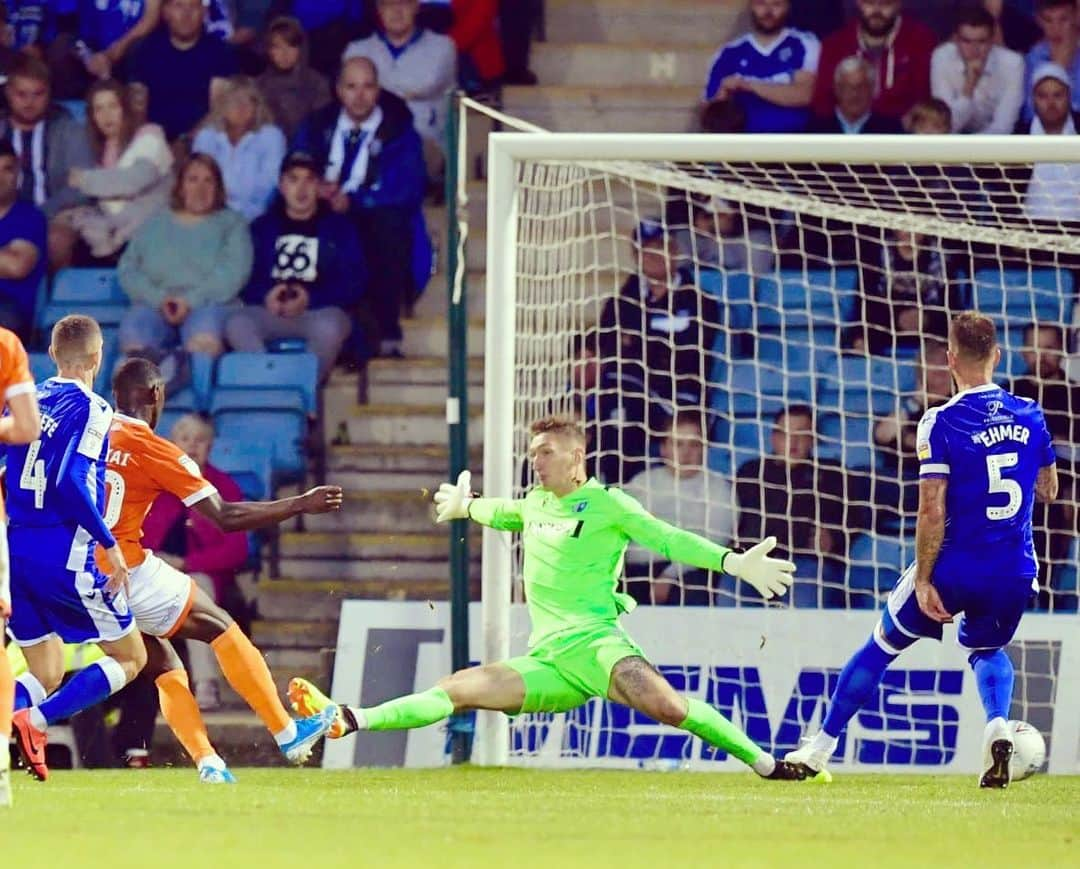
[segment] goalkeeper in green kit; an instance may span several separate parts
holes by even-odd
[[[552,416],[534,423],[528,456],[539,484],[520,500],[473,497],[468,472],[461,473],[456,484],[444,483],[435,496],[438,522],[467,518],[499,530],[523,533],[525,594],[533,628],[527,655],[459,671],[439,681],[433,688],[367,708],[340,706],[340,717],[328,735],[336,738],[361,729],[380,731],[418,728],[439,722],[456,712],[475,709],[496,710],[509,714],[568,711],[597,696],[624,704],[660,722],[689,731],[711,745],[740,759],[762,777],[779,780],[811,780],[818,775],[806,766],[774,759],[715,709],[700,700],[678,694],[618,623],[620,615],[633,609],[634,600],[616,590],[627,544],[632,540],[659,553],[669,560],[726,572],[751,584],[765,599],[784,593],[792,581],[793,563],[768,556],[777,540],[768,538],[741,554],[653,517],[636,500],[585,475],[585,433],[573,419]],[[288,686],[292,708],[306,717],[332,702],[307,681],[295,677]]]

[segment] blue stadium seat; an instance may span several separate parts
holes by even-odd
[[[306,470],[307,409],[303,395],[295,388],[219,387],[214,392],[210,409],[219,436],[228,439],[252,439],[253,435],[268,449],[274,472],[288,479],[300,478]]]
[[[102,329],[103,344],[102,365],[95,383],[95,391],[112,402],[112,376],[120,355],[119,350],[118,329],[115,325],[103,324]]]
[[[271,456],[263,444],[246,439],[228,438],[217,436],[210,452],[210,463],[234,478],[247,500],[259,501],[269,499],[272,491],[272,469]]]
[[[59,303],[76,302],[94,304],[126,304],[128,300],[120,287],[115,269],[103,268],[67,268],[58,272],[54,278],[50,300]]]
[[[189,412],[204,412],[209,409],[213,390],[214,372],[216,359],[206,354],[194,353],[189,356],[191,371],[191,383],[168,398],[170,407],[182,408]]]
[[[849,564],[848,587],[857,594],[852,595],[851,605],[856,608],[876,608],[877,596],[887,593],[897,581],[901,572],[914,560],[914,545],[911,539],[887,537],[871,533],[863,533],[858,536],[853,543],[848,555]]]
[[[713,269],[702,269],[699,274],[698,284],[702,291],[715,298],[719,304],[727,308],[723,320],[732,329],[744,330],[752,328],[753,276],[745,272],[725,271]]]
[[[770,418],[788,405],[809,403],[812,397],[811,380],[809,376],[794,374],[787,375],[775,368],[754,362],[735,362],[730,367],[728,386],[732,411],[737,417],[760,416]]]
[[[982,313],[1015,326],[1034,321],[1065,322],[1074,291],[1072,275],[1070,271],[1055,269],[984,269],[976,272],[972,286],[973,307]]]
[[[828,412],[842,412],[846,414],[871,415],[879,416],[895,412],[898,394],[898,386],[903,375],[894,361],[886,358],[857,355],[845,355],[840,357],[825,357],[817,371],[817,395],[819,406]],[[914,380],[914,371],[909,371],[909,377]]]
[[[40,383],[52,376],[56,373],[56,367],[47,352],[33,352],[28,354],[31,373],[36,383]]]
[[[871,468],[875,466],[875,452],[872,439],[873,420],[869,417],[846,413],[842,414],[826,413],[819,418],[819,436],[816,454],[818,458],[836,462],[846,468]]]
[[[39,314],[38,323],[39,328],[44,332],[48,331],[57,321],[70,314],[83,314],[93,317],[101,326],[118,326],[129,307],[126,303],[114,303],[98,304],[70,301],[66,302],[50,301]]]
[[[855,289],[856,277],[854,269],[834,270],[784,271],[776,278],[758,278],[757,283],[757,324],[759,328],[774,329],[797,327],[805,328],[816,323],[832,326],[850,321],[855,312],[857,299]]]
[[[301,395],[305,412],[313,416],[317,411],[318,368],[317,357],[307,352],[282,354],[262,353],[228,353],[219,358],[217,368],[215,398],[222,388],[241,391],[294,389]]]

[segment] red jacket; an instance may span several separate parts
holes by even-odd
[[[247,535],[243,532],[225,532],[193,508],[185,508],[181,501],[169,493],[163,493],[155,501],[143,524],[142,546],[152,550],[158,547],[175,524],[183,517],[185,521],[186,552],[183,569],[188,573],[206,573],[213,579],[218,600],[222,600],[222,592],[235,581],[236,574],[246,563],[248,556]],[[246,500],[235,481],[226,473],[208,464],[202,468],[203,476],[216,487],[223,501],[236,502]]]
[[[931,55],[938,42],[936,35],[925,25],[911,17],[901,16],[893,37],[877,61],[877,90],[872,109],[877,114],[900,120],[917,102],[931,97],[930,70]],[[834,76],[837,66],[848,56],[859,55],[874,63],[860,43],[857,18],[853,18],[840,30],[823,40],[811,107],[815,115],[828,118],[835,112]]]
[[[451,0],[454,22],[449,34],[454,41],[460,53],[467,55],[473,63],[482,79],[489,80],[501,77],[505,71],[505,63],[496,21],[499,0]]]

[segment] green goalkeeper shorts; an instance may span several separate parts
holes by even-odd
[[[596,627],[562,634],[542,641],[525,655],[507,660],[505,664],[520,674],[525,684],[525,696],[520,713],[563,712],[577,707],[594,697],[607,697],[613,668],[622,659],[634,656],[645,657],[643,652],[618,624],[605,624]]]

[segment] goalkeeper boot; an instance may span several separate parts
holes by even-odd
[[[981,777],[979,783],[980,788],[991,788],[1002,789],[1007,788],[1011,780],[1011,762],[1014,749],[1012,741],[1006,739],[997,739],[990,743],[985,753],[988,757],[984,772]]]
[[[337,705],[331,703],[316,714],[295,721],[296,735],[292,740],[279,746],[288,761],[298,765],[305,763],[308,759],[315,744],[328,733],[340,713]]]
[[[288,687],[288,699],[293,710],[298,714],[305,717],[315,715],[334,703],[307,679],[297,677],[290,680]],[[352,715],[345,705],[335,707],[340,711],[327,734],[328,738],[337,739],[358,729]]]
[[[815,748],[812,740],[806,738],[798,749],[789,752],[784,756],[784,761],[804,769],[806,773],[805,778],[810,781],[821,783],[830,783],[832,779],[831,773],[825,768],[832,751],[826,752]]]

